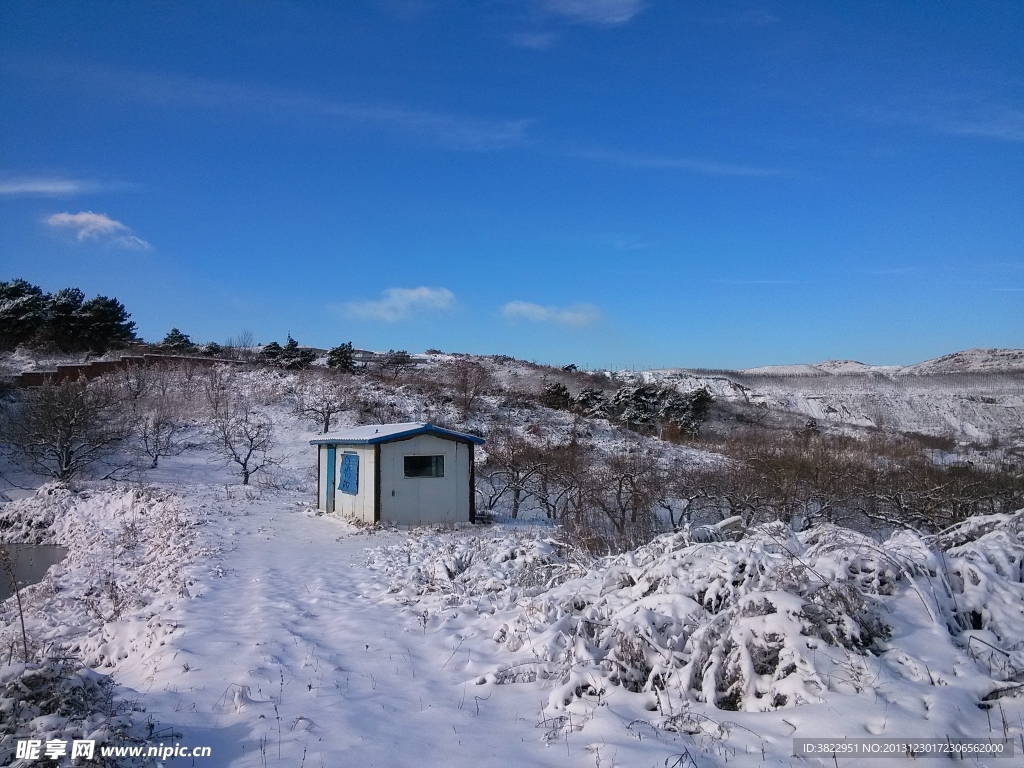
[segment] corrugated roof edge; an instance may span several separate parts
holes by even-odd
[[[476,445],[484,445],[485,439],[471,434],[445,429],[429,423],[425,423],[406,430],[368,437],[346,438],[339,435],[335,436],[328,435],[308,441],[310,445],[368,445],[385,443],[405,439],[423,434],[428,434],[443,438],[472,443]],[[363,429],[372,425],[363,425]]]

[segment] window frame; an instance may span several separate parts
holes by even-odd
[[[403,478],[412,480],[427,479],[444,479],[445,475],[445,454],[403,454]],[[409,474],[409,459],[429,459],[431,474]]]

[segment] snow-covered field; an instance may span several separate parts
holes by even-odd
[[[669,534],[632,553],[594,562],[558,542],[555,529],[524,524],[492,526],[468,532],[363,530],[310,508],[307,493],[212,485],[138,488],[92,485],[76,492],[53,486],[4,507],[4,518],[24,521],[18,539],[66,542],[71,555],[26,594],[30,633],[37,645],[61,644],[121,686],[120,696],[137,699],[160,741],[212,747],[215,765],[651,765],[833,765],[791,757],[793,737],[1023,737],[1024,699],[1012,696],[1024,666],[1024,514],[994,517],[929,540],[902,532],[882,546],[844,529],[823,527],[795,536],[779,525],[761,527],[738,541],[695,542],[691,533]],[[69,733],[51,717],[41,731]],[[1005,687],[1008,693],[982,709],[982,700]],[[6,602],[4,624],[13,630],[12,601]]]
[[[13,598],[0,608],[0,764],[24,765],[13,760],[15,738],[94,738],[107,744],[210,746],[212,758],[167,759],[166,765],[269,766],[719,766],[857,766],[859,759],[794,757],[793,738],[1008,738],[1024,754],[1024,514],[989,516],[929,538],[902,531],[883,543],[835,526],[820,526],[797,534],[778,524],[759,526],[737,539],[706,528],[669,533],[634,551],[600,560],[584,555],[542,520],[507,520],[468,530],[395,530],[359,527],[314,510],[309,427],[280,405],[271,406],[279,427],[274,487],[243,486],[208,448],[168,457],[135,481],[50,484],[0,507],[3,540],[65,545],[70,555],[22,595],[33,653],[70,659],[63,668],[19,665],[20,627]],[[495,373],[507,389],[537,387],[529,366],[498,361]],[[586,425],[593,442],[612,450],[624,440],[622,429],[599,419]],[[45,676],[63,678],[59,712],[32,694]],[[397,393],[390,404],[412,418],[431,418],[423,399]],[[290,373],[255,373],[245,386],[286,388]],[[687,462],[715,458],[686,446],[665,446]],[[572,415],[546,411],[548,429],[568,428]],[[967,764],[1009,766],[1013,760],[984,758]],[[1021,413],[1021,403],[981,403]]]

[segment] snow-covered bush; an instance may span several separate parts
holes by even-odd
[[[615,686],[663,701],[691,702],[722,710],[766,711],[820,702],[830,695],[857,695],[879,686],[876,657],[888,657],[923,677],[926,667],[889,643],[895,627],[905,635],[911,629],[903,615],[924,609],[928,626],[944,628],[943,635],[951,656],[976,659],[979,696],[1014,695],[1024,677],[1024,656],[1019,647],[1024,631],[1024,510],[1013,515],[997,515],[926,538],[909,531],[898,532],[883,545],[852,530],[824,524],[798,534],[779,522],[757,526],[737,541],[714,540],[695,529],[664,535],[634,551],[589,562],[577,555],[571,564],[550,536],[523,534],[510,538],[428,536],[413,538],[403,547],[377,550],[369,564],[387,573],[392,597],[423,617],[456,606],[486,608],[474,624],[510,655],[508,662],[489,669],[476,682],[504,683],[546,680],[551,687],[547,707],[558,711],[580,696],[601,696]],[[926,673],[932,684],[944,684],[934,671]]]
[[[141,709],[136,703],[117,698],[117,687],[111,678],[83,667],[74,658],[46,658],[42,663],[0,666],[0,765],[10,765],[15,759],[17,740],[62,740],[69,745],[74,740],[93,740],[97,745],[92,759],[75,758],[74,766],[118,766],[122,768],[155,764],[155,758],[135,757],[105,757],[100,754],[100,746],[108,744],[120,746],[141,746],[155,734],[152,720],[140,718]],[[56,761],[47,760],[48,765],[72,766],[69,756]]]

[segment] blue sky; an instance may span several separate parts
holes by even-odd
[[[5,0],[0,12],[0,279],[23,277],[51,291],[71,285],[124,300],[145,339],[158,340],[174,325],[201,341],[221,341],[249,329],[261,343],[290,334],[306,344],[502,353],[544,362],[623,367],[673,366],[738,367],[840,358],[883,364],[914,362],[967,347],[1024,347],[1024,5],[1018,2],[672,2],[653,0],[352,0],[348,2],[54,2]]]

